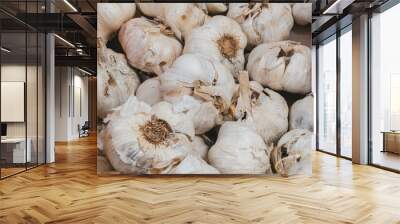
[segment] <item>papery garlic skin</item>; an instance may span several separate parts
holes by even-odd
[[[162,99],[160,92],[160,81],[158,77],[154,77],[146,80],[142,83],[141,83],[137,89],[136,94],[137,98],[141,101],[146,103],[150,105],[153,105],[163,100]]]
[[[266,4],[258,3],[251,5],[244,3],[230,3],[229,7],[228,16],[234,19],[241,24],[243,31],[247,35],[248,43],[254,46],[262,43],[266,43],[280,41],[288,39],[289,35],[294,23],[290,4],[280,3],[272,3]]]
[[[166,25],[170,27],[175,34],[175,35],[179,40],[183,40],[192,30],[194,28],[202,25],[206,20],[207,16],[200,8],[196,7],[195,3],[138,3],[140,9],[144,15],[156,18],[161,21]]]
[[[233,111],[235,120],[242,120],[254,128],[267,145],[277,142],[282,135],[288,131],[288,116],[289,110],[285,99],[279,94],[267,88],[264,89],[260,84],[254,81],[249,82],[247,72],[241,72],[239,79],[239,87],[237,97],[235,100]]]
[[[186,158],[175,167],[169,174],[221,174],[218,170],[211,166],[206,162],[202,159],[195,155],[193,155],[189,154]]]
[[[228,9],[227,5],[223,3],[196,3],[196,6],[203,10],[205,12],[213,15],[218,14],[220,14],[226,12]]]
[[[312,95],[311,94],[297,101],[291,106],[290,111],[290,116],[289,122],[290,126],[290,130],[297,129],[306,129],[312,132],[313,130],[313,126],[314,126],[313,122],[314,114],[313,116],[314,104],[314,100]]]
[[[310,3],[294,3],[292,7],[292,13],[295,23],[302,26],[307,25],[312,23],[312,4]]]
[[[159,102],[152,106],[152,110],[155,115],[159,118],[164,120],[167,121],[170,126],[178,133],[182,133],[187,135],[192,142],[195,136],[195,129],[192,121],[190,116],[184,113],[178,112],[175,111],[172,104],[164,101],[161,102]]]
[[[311,52],[308,47],[291,41],[282,41],[280,42],[262,44],[253,49],[250,54],[247,65],[247,69],[249,72],[251,78],[264,86],[277,91],[284,91],[299,94],[305,94],[311,92]]]
[[[242,24],[245,20],[247,16],[248,11],[250,10],[249,7],[249,3],[229,3],[228,9],[227,16],[233,19],[239,23],[240,24]]]
[[[97,14],[98,12],[97,21],[97,37],[102,38],[105,42],[111,39],[112,35],[119,30],[123,23],[134,17],[136,11],[136,7],[135,3],[99,3],[97,6]]]
[[[213,145],[209,151],[208,156],[209,163],[223,174],[265,174],[270,168],[269,158],[267,154],[267,147],[262,139],[251,126],[241,122],[234,122],[228,121],[223,124],[219,132],[217,142]]]
[[[163,174],[168,173],[190,153],[192,152],[192,144],[186,134],[179,133],[175,132],[174,128],[166,121],[159,118],[152,112],[152,108],[148,105],[142,102],[138,101],[136,97],[130,97],[125,104],[119,107],[106,119],[107,125],[104,151],[112,166],[118,171],[125,174]]]
[[[207,23],[200,27],[194,28],[186,40],[183,53],[195,53],[200,54],[221,62],[224,65],[231,71],[234,76],[243,69],[245,61],[244,54],[244,49],[247,44],[247,39],[239,24],[229,17],[223,16],[213,16]]]
[[[272,90],[266,88],[260,91],[253,89],[253,93],[258,92],[260,97],[253,102],[252,111],[252,115],[253,119],[251,122],[254,126],[258,134],[263,138],[264,142],[268,145],[271,143],[278,141],[281,136],[288,130],[288,116],[289,110],[286,102],[284,98],[278,93]],[[257,85],[262,86],[257,83],[253,81],[249,85]]]
[[[229,108],[234,90],[235,85],[233,77],[227,68],[217,61],[212,60],[204,56],[195,54],[184,54],[177,59],[171,67],[160,77],[161,85],[161,92],[163,99],[174,104],[175,111],[188,113],[192,115],[194,124],[196,129],[196,134],[202,134],[209,130],[217,124],[220,119],[220,114],[224,112]]]
[[[276,147],[272,151],[270,155],[273,168],[278,174],[285,177],[297,174],[310,174],[311,170],[311,150],[312,134],[310,131],[302,129],[294,129],[285,134],[279,141]]]
[[[112,112],[112,109],[124,103],[129,97],[134,95],[137,88],[140,83],[140,80],[135,72],[127,63],[127,61],[124,55],[117,53],[112,50],[107,48],[104,43],[100,39],[98,51],[97,74],[97,113],[98,117],[103,118],[109,113]]]
[[[208,158],[208,152],[209,148],[207,144],[204,142],[203,138],[199,137],[200,136],[195,136],[193,139],[192,143],[193,145],[193,154],[203,159],[203,160],[207,160]]]
[[[173,104],[174,110],[176,112],[182,112],[186,114],[191,118],[195,128],[195,133],[198,135],[203,134],[212,129],[213,127],[222,122],[222,117],[220,116],[220,112],[216,107],[213,102],[205,102],[200,99],[196,99],[195,97],[187,95],[183,95],[180,99],[182,99]]]
[[[181,53],[182,49],[182,45],[174,37],[167,35],[168,33],[164,26],[160,24],[142,17],[136,18],[130,20],[124,24],[119,32],[119,40],[128,60],[129,64],[145,72],[161,75],[173,62]]]

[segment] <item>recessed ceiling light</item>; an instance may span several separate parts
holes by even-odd
[[[67,0],[63,0],[65,4],[67,4],[73,11],[78,12],[78,10]]]
[[[1,49],[0,47],[1,51],[3,51],[7,53],[10,53],[12,51],[4,47],[1,47]]]
[[[78,71],[79,70],[84,73],[90,76],[91,76],[93,75],[89,72],[78,67]]]
[[[70,42],[60,36],[56,34],[53,35],[63,42],[73,48],[75,48],[77,47]]]

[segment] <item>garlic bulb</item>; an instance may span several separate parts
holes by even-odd
[[[292,7],[292,13],[295,23],[299,25],[304,25],[311,24],[312,20],[312,4],[310,3],[294,3]]]
[[[170,173],[171,174],[219,174],[219,171],[205,162],[205,161],[197,156],[189,154],[186,158],[175,167]]]
[[[189,36],[187,37],[184,49],[184,53],[196,53],[204,55],[220,62],[228,68],[229,68],[235,77],[237,72],[243,69],[245,61],[244,54],[244,49],[247,43],[246,35],[242,31],[240,25],[236,22],[228,17],[224,16],[214,16],[203,26],[193,29]]]
[[[163,99],[174,104],[175,111],[193,114],[193,120],[196,130],[196,134],[201,134],[211,129],[217,123],[219,115],[227,111],[230,106],[235,84],[232,76],[228,69],[217,61],[215,61],[201,55],[191,54],[184,54],[177,59],[170,68],[160,77],[161,85],[161,92]]]
[[[285,91],[298,94],[305,94],[311,92],[311,53],[308,47],[292,41],[284,41],[265,44],[261,44],[252,50],[249,56],[247,67],[251,78],[263,85],[277,91]]]
[[[171,32],[167,30],[164,26],[156,22],[147,19],[143,17],[135,18],[130,20],[124,24],[119,32],[119,40],[129,62],[132,66],[145,72],[149,72],[161,75],[173,62],[181,53],[182,47],[178,40],[171,36]]]
[[[198,7],[204,11],[205,12],[213,15],[216,14],[220,14],[226,12],[228,8],[227,7],[224,3],[196,3],[197,7]]]
[[[193,151],[191,142],[186,133],[178,133],[170,123],[157,117],[153,112],[150,106],[137,100],[134,96],[128,99],[126,103],[116,109],[106,120],[107,124],[106,135],[104,142],[105,146],[104,150],[107,157],[114,168],[121,173],[130,174],[143,174],[150,173],[161,174],[168,173],[186,157],[190,153]]]
[[[137,98],[141,101],[146,103],[150,105],[154,105],[162,100],[160,93],[160,81],[158,77],[154,77],[146,80],[142,83],[141,83],[137,89],[136,94]]]
[[[269,158],[267,154],[267,147],[262,139],[251,126],[245,123],[228,121],[224,123],[219,131],[217,141],[211,148],[208,154],[209,163],[223,174],[265,174],[270,168]]]
[[[98,100],[97,107],[97,111],[98,117],[103,118],[112,111],[112,109],[122,104],[127,100],[129,96],[133,96],[140,82],[138,77],[134,70],[130,67],[128,65],[124,55],[117,53],[112,50],[107,48],[102,40],[100,38],[98,42],[99,48],[98,47],[97,80],[97,96]]]
[[[259,3],[254,4],[242,3],[231,3],[229,6],[228,16],[234,19],[241,24],[243,31],[247,35],[248,43],[253,46],[258,44],[285,40],[289,37],[290,32],[294,24],[290,4],[278,3],[265,4]]]
[[[111,39],[112,35],[119,30],[123,23],[131,19],[135,15],[136,7],[135,3],[99,3],[97,6],[97,10],[98,14],[97,19],[98,24],[97,25],[97,37],[102,38],[105,42]]]
[[[297,101],[291,106],[290,111],[290,118],[289,122],[291,131],[293,129],[306,129],[312,132],[313,130],[313,117],[314,119],[313,112],[314,105],[313,100],[314,102],[313,96],[310,94],[305,97],[304,98]]]
[[[208,146],[204,141],[203,138],[199,137],[200,136],[195,136],[193,139],[192,143],[193,145],[193,154],[196,155],[204,160],[207,160],[208,157],[207,156],[209,147]]]
[[[143,14],[147,16],[154,17],[161,21],[166,25],[169,26],[174,33],[177,38],[181,40],[185,38],[189,34],[193,28],[200,26],[206,21],[207,15],[193,3],[138,3],[139,7]]]
[[[309,174],[311,171],[311,149],[312,133],[307,130],[301,129],[294,129],[285,134],[279,141],[277,146],[273,149],[270,155],[273,168],[274,171],[283,176],[288,176],[302,173]]]
[[[285,99],[279,94],[267,88],[264,89],[260,84],[254,81],[249,82],[247,72],[241,72],[239,79],[240,84],[238,97],[233,104],[231,109],[233,110],[234,116],[237,119],[245,119],[248,124],[255,128],[258,134],[263,138],[264,142],[268,145],[277,141],[288,129],[288,114],[289,110]]]

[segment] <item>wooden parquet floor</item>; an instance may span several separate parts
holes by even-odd
[[[315,153],[313,173],[312,177],[296,177],[285,179],[276,177],[246,176],[226,177],[131,177],[122,176],[102,177],[96,176],[96,149],[95,138],[91,137],[80,141],[57,145],[57,163],[40,167],[10,178],[0,181],[0,223],[142,223],[211,223],[215,224],[224,223],[368,223],[375,224],[400,223],[400,175],[375,168],[366,166],[353,165],[348,161],[320,153]]]

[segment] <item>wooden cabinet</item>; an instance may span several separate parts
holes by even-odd
[[[400,132],[382,132],[383,134],[383,152],[390,152],[398,154],[400,154]]]

